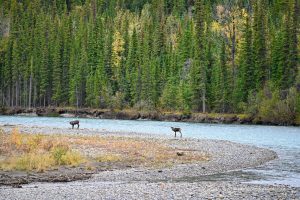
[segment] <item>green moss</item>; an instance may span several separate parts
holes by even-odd
[[[239,114],[238,113],[237,118],[241,120],[249,119],[251,116],[248,114]]]
[[[60,116],[58,112],[57,113],[55,112],[50,112],[52,113],[47,113],[46,116],[49,117],[59,117]]]

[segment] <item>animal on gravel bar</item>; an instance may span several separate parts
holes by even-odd
[[[73,121],[70,122],[70,123],[72,126],[72,130],[74,127],[74,125],[77,125],[77,129],[79,129],[79,121],[77,120]]]
[[[179,132],[181,135],[181,139],[182,137],[181,128],[171,127],[172,131],[174,131],[175,135],[176,138],[176,132]]]

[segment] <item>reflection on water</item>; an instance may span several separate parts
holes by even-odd
[[[264,165],[253,169],[234,172],[207,177],[202,177],[199,179],[212,179],[216,178],[230,180],[234,179],[242,181],[264,184],[272,184],[277,183],[300,187],[300,127],[259,126],[253,125],[232,125],[191,123],[175,122],[142,121],[122,120],[85,119],[79,119],[81,124],[80,128],[94,129],[111,131],[134,132],[167,135],[172,135],[171,126],[176,126],[181,127],[184,137],[227,140],[241,143],[254,145],[271,149],[277,152],[279,158]],[[0,116],[0,125],[9,124],[18,124],[28,126],[46,126],[64,128],[70,128],[68,122],[75,119],[66,118],[32,117],[8,116]]]

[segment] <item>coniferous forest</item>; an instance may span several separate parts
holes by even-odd
[[[244,113],[263,118],[275,118],[279,120],[294,121],[300,113],[299,26],[300,0],[126,0],[0,0],[0,107],[76,107],[121,109],[156,110],[189,113],[195,112],[212,113]]]

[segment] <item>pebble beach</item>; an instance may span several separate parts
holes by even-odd
[[[134,168],[118,170],[109,170],[94,174],[88,180],[81,180],[65,183],[50,183],[36,182],[24,185],[19,188],[15,188],[10,186],[0,186],[0,199],[300,199],[300,188],[283,185],[267,185],[251,184],[235,180],[212,180],[208,177],[220,174],[233,173],[236,171],[262,165],[269,161],[277,158],[276,153],[270,150],[262,148],[220,140],[212,140],[181,138],[174,138],[173,135],[167,136],[151,135],[135,133],[110,133],[104,130],[75,129],[65,128],[33,127],[20,126],[20,131],[24,133],[63,134],[88,135],[98,134],[104,136],[137,137],[146,140],[157,140],[177,149],[183,148],[193,151],[200,151],[212,156],[209,161],[178,165],[165,168]],[[4,126],[0,127],[6,131],[12,130],[13,126]]]

